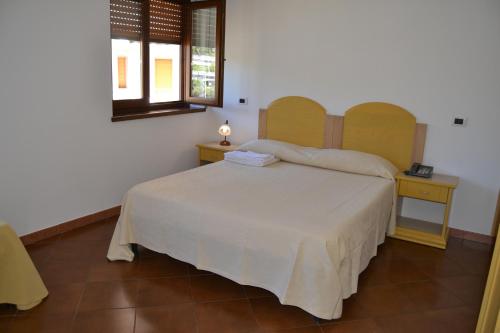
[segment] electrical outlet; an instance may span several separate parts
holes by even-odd
[[[242,105],[247,105],[248,103],[248,99],[246,98],[239,98],[239,104]]]
[[[452,126],[463,127],[465,127],[467,123],[467,118],[459,115],[455,116],[454,116],[452,120]]]

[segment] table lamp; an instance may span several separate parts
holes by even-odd
[[[228,121],[226,120],[225,124],[221,125],[218,131],[219,134],[223,136],[224,136],[224,140],[220,142],[220,145],[223,146],[229,146],[232,144],[228,141],[227,140],[227,136],[230,136],[231,134],[231,129],[229,125],[228,126]]]

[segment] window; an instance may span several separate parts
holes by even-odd
[[[113,98],[113,120],[117,121],[162,115],[204,111],[206,106],[222,106],[224,21],[225,0],[110,0]]]

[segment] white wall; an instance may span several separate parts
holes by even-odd
[[[300,95],[312,98],[324,105],[332,114],[343,114],[350,106],[369,101],[384,101],[400,105],[414,114],[418,121],[429,124],[425,162],[435,166],[437,171],[461,176],[461,183],[456,193],[451,216],[451,225],[457,228],[485,234],[490,233],[500,180],[500,41],[500,0],[452,0],[430,1],[378,0],[228,0],[227,9],[226,44],[225,106],[219,120],[229,119],[234,131],[233,140],[241,142],[256,137],[258,108],[267,106],[274,99],[288,95]],[[441,210],[435,207],[407,204],[405,210],[413,216],[436,219]],[[451,127],[450,123],[453,115],[463,115],[470,119],[466,128]],[[249,97],[249,104],[244,106],[237,105],[238,97]]]
[[[0,218],[8,222],[22,235],[118,205],[123,194],[134,184],[195,166],[197,161],[196,143],[207,140],[216,129],[215,118],[211,112],[116,123],[111,123],[111,56],[109,34],[109,4],[102,0],[18,0],[0,0]]]

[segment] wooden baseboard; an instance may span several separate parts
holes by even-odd
[[[117,206],[112,208],[72,220],[58,225],[34,232],[20,237],[20,238],[24,245],[28,245],[69,231],[113,217],[118,216],[120,213],[121,206]]]
[[[468,240],[486,244],[493,244],[495,240],[495,237],[487,235],[462,230],[453,228],[449,228],[449,234],[451,237]]]

